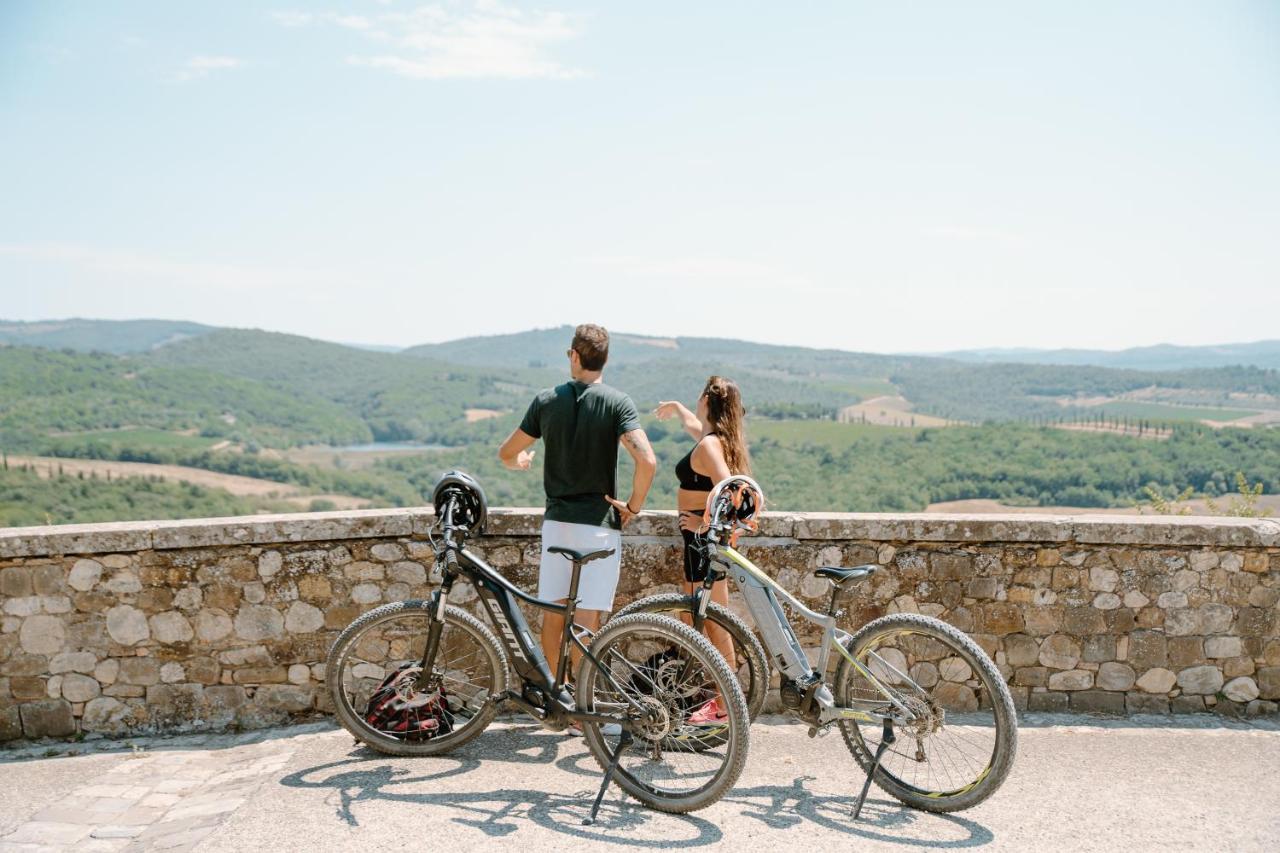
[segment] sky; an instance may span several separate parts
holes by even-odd
[[[1273,2],[872,3],[622,2],[104,2],[5,0],[0,5],[0,319],[159,317],[276,330],[347,342],[405,345],[588,321],[639,334],[712,336],[879,352],[995,347],[1119,348],[1164,342],[1202,344],[1280,337],[1280,4]]]

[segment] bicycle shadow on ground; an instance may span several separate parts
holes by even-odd
[[[359,804],[376,802],[438,807],[450,811],[450,820],[496,838],[511,836],[530,824],[574,838],[641,848],[700,847],[721,841],[723,819],[757,821],[778,832],[806,824],[854,838],[913,847],[954,849],[983,846],[993,840],[993,833],[970,819],[914,811],[891,799],[868,799],[857,822],[852,816],[857,794],[834,796],[810,792],[804,785],[814,777],[800,776],[790,784],[735,788],[713,807],[716,818],[658,813],[633,801],[615,786],[608,790],[595,825],[584,826],[601,774],[589,752],[578,752],[556,759],[565,737],[547,733],[538,726],[519,726],[489,733],[447,755],[423,759],[390,757],[362,747],[353,748],[345,758],[302,769],[280,780],[282,786],[336,792],[336,816],[351,827],[360,826]],[[482,791],[440,791],[442,781],[463,776],[490,762],[549,765],[590,779],[590,788],[569,795],[527,788],[507,787]]]
[[[741,816],[759,821],[772,829],[783,830],[808,822],[829,830],[866,840],[933,849],[957,849],[983,846],[994,840],[994,833],[975,821],[950,814],[929,813],[912,809],[893,799],[867,798],[858,819],[853,818],[858,796],[815,794],[805,789],[805,783],[816,777],[799,776],[788,786],[769,785],[733,789],[721,802],[743,807]]]

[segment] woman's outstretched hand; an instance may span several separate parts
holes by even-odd
[[[660,420],[665,420],[682,415],[681,409],[685,407],[678,401],[661,401],[652,413]]]

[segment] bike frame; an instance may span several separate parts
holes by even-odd
[[[491,697],[491,701],[509,700],[539,719],[619,723],[626,729],[630,728],[629,717],[580,711],[566,688],[571,644],[593,662],[601,676],[636,711],[643,712],[643,708],[630,699],[582,641],[591,631],[574,623],[581,566],[575,563],[567,602],[563,604],[537,598],[520,590],[481,557],[456,543],[447,532],[442,557],[437,560],[443,563],[441,587],[430,600],[428,637],[422,662],[422,673],[431,673],[444,623],[445,607],[454,582],[462,576],[472,583],[523,686],[532,686],[542,693],[546,700],[542,706],[529,702],[522,691],[508,690],[505,695]],[[539,643],[535,642],[517,600],[525,602],[542,610],[563,615],[565,621],[554,677]]]
[[[766,573],[733,547],[715,541],[714,534],[706,540],[710,560],[725,567],[725,574],[733,579],[744,598],[776,667],[795,683],[809,686],[801,710],[805,713],[816,704],[818,724],[824,724],[842,719],[873,723],[889,720],[897,722],[913,720],[917,716],[864,665],[854,657],[844,644],[853,636],[837,627],[835,606],[837,593],[834,589],[829,613],[821,614],[807,607]],[[884,697],[883,701],[871,699],[853,699],[850,706],[838,706],[823,679],[833,648]],[[816,666],[811,666],[778,599],[790,606],[808,621],[823,629],[821,648]],[[695,591],[695,622],[705,615],[709,586],[716,580],[709,575],[703,590]],[[872,650],[870,654],[883,667],[920,692],[925,693],[914,681]]]

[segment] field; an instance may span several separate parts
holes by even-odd
[[[860,403],[842,408],[839,414],[839,420],[846,423],[861,423],[900,427],[934,427],[950,425],[947,420],[914,411],[914,405],[900,395],[873,397]]]
[[[1139,419],[1151,421],[1189,421],[1227,423],[1259,415],[1260,411],[1203,407],[1180,406],[1122,400],[1103,404],[1097,409],[1106,415],[1117,418]]]

